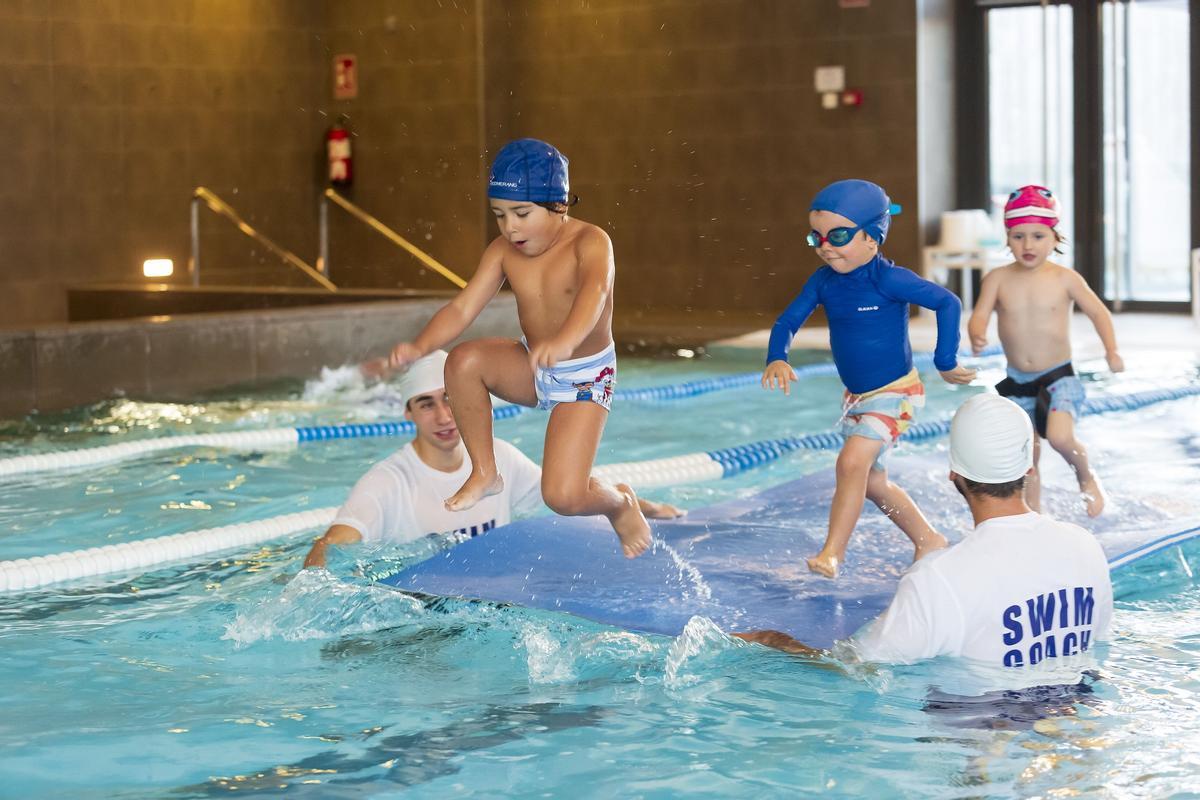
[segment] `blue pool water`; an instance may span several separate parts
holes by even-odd
[[[1191,575],[1200,547],[1177,548],[1118,574],[1116,634],[1094,681],[1041,701],[945,695],[962,678],[952,661],[901,668],[833,670],[735,641],[699,617],[677,638],[632,634],[561,614],[453,600],[414,599],[369,582],[432,553],[438,542],[338,552],[328,572],[297,573],[312,532],[267,546],[132,576],[0,596],[0,796],[146,797],[273,796],[313,797],[678,796],[1003,797],[1064,796],[1160,797],[1192,790],[1199,765],[1200,643],[1195,631],[1200,592]],[[71,472],[28,475],[0,485],[0,559],[11,559],[241,522],[340,503],[357,476],[400,442],[363,438],[251,454],[197,449]],[[389,419],[399,413],[387,387],[365,387],[336,371],[303,388],[181,405],[118,401],[68,413],[0,424],[0,457],[178,433]],[[836,378],[817,378],[788,399],[749,388],[675,402],[629,404],[614,411],[599,458],[600,463],[664,457],[828,428],[838,416]],[[1113,496],[1110,519],[1135,525],[1149,507],[1184,517],[1200,514],[1200,401],[1182,400],[1132,413],[1088,418],[1079,427]],[[801,452],[727,480],[646,492],[689,508],[724,501],[832,464],[834,453]],[[622,386],[650,385],[756,369],[759,354],[717,351],[698,359],[622,360]],[[1121,393],[1197,380],[1196,366],[1146,353],[1126,356],[1131,372],[1089,380],[1090,391]],[[977,386],[953,389],[931,378],[925,420],[947,416],[965,396],[1002,377],[1002,361],[990,359]],[[497,433],[539,458],[544,416],[530,414],[497,423]],[[1070,491],[1051,495],[1050,511],[1079,519]],[[926,509],[942,526],[963,525],[961,509]],[[1071,477],[1048,454],[1047,482],[1065,488]],[[927,454],[945,446],[935,440],[909,449]]]

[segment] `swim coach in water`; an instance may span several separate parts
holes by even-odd
[[[960,542],[915,562],[904,574],[889,607],[847,642],[861,661],[910,663],[940,656],[957,656],[1008,668],[1025,668],[1083,653],[1108,636],[1113,606],[1111,581],[1106,557],[1093,535],[1082,528],[1032,511],[1024,500],[1024,484],[1032,469],[1033,433],[1028,415],[1012,401],[990,393],[969,398],[954,415],[950,432],[949,477],[969,506],[976,527]],[[792,652],[820,653],[779,631],[757,631],[734,636]]]

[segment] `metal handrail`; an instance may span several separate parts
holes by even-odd
[[[327,188],[321,198],[319,213],[320,251],[316,266],[324,276],[329,276],[328,200],[334,202],[356,219],[378,232],[390,241],[405,250],[427,266],[460,288],[466,287],[466,281],[425,252],[408,241],[382,222],[339,194],[331,188]]]
[[[198,287],[200,283],[199,210],[201,202],[215,213],[228,219],[243,233],[258,242],[286,263],[300,270],[326,289],[332,292],[338,291],[338,287],[326,277],[291,252],[264,236],[243,220],[234,209],[205,187],[197,187],[193,193],[191,207],[191,229],[192,245],[191,262],[192,284]]]

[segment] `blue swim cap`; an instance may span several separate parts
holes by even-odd
[[[569,196],[568,161],[554,146],[536,139],[528,138],[511,141],[505,145],[496,156],[489,178],[488,197],[507,200],[537,202],[567,202]]]
[[[866,180],[850,179],[834,182],[818,192],[810,207],[810,211],[829,211],[845,217],[861,228],[878,243],[882,246],[889,228],[891,215],[900,213],[900,207],[891,203],[890,198],[880,186]]]

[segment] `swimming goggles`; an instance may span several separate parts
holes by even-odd
[[[807,244],[812,247],[818,247],[827,242],[836,247],[842,247],[848,244],[863,226],[839,227],[832,229],[824,236],[814,230],[809,232],[806,237]]]

